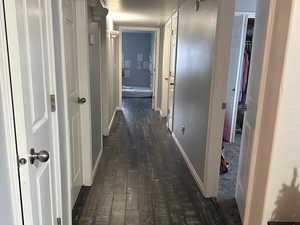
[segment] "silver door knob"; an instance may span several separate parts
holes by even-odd
[[[86,98],[80,98],[79,96],[78,101],[78,103],[81,104],[83,104],[87,101]]]
[[[32,148],[30,151],[30,157],[29,157],[31,165],[32,164],[34,164],[35,160],[37,160],[41,162],[47,162],[49,158],[49,153],[50,152],[43,150],[39,152],[35,152],[35,149]]]

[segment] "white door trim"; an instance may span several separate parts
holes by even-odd
[[[0,83],[0,92],[1,101],[3,105],[4,127],[6,134],[5,142],[7,147],[8,162],[9,168],[9,175],[11,186],[11,192],[16,194],[11,196],[13,209],[12,213],[14,214],[14,225],[18,225],[23,224],[22,213],[22,209],[20,195],[20,190],[18,168],[17,154],[15,134],[13,113],[12,92],[11,94],[9,63],[7,48],[6,32],[5,27],[5,22],[4,13],[0,13],[0,76],[1,74]],[[0,11],[4,12],[3,1],[0,1]]]
[[[8,47],[10,59],[9,63],[11,76],[11,83],[14,90],[20,90],[18,91],[11,91],[12,97],[14,102],[13,103],[14,114],[15,129],[19,132],[16,132],[16,138],[13,138],[14,135],[11,136],[17,144],[19,158],[28,158],[28,151],[22,146],[27,146],[26,134],[27,132],[25,126],[26,119],[24,117],[24,106],[22,90],[22,78],[19,41],[18,40],[17,5],[16,0],[5,0],[5,9],[8,40]],[[55,195],[57,213],[56,211],[57,218],[62,216],[61,187],[60,153],[59,143],[58,120],[57,111],[52,113],[53,148],[55,167]],[[28,163],[19,171],[20,175],[20,182],[22,185],[22,199],[26,199],[26,202],[23,201],[23,218],[25,224],[32,224],[33,221],[32,216],[35,210],[32,207],[29,193],[31,192],[28,182],[29,178],[29,174]],[[53,46],[54,46],[52,35],[50,35],[51,39],[49,41],[49,53],[52,57],[49,57],[49,67],[51,71],[50,76],[50,93],[56,95],[56,82],[55,73],[54,50]],[[48,15],[49,19],[47,28],[49,33],[53,34],[52,15]],[[5,94],[11,96],[8,90]],[[7,100],[12,98],[8,96]],[[10,110],[8,106],[6,110]]]
[[[164,31],[164,35],[163,39],[165,43],[167,38],[169,38],[169,42],[168,44],[164,43],[163,49],[162,71],[161,76],[161,89],[162,87],[161,94],[161,115],[162,117],[166,117],[168,116],[169,102],[169,92],[170,68],[171,54],[172,24],[172,16],[165,24],[163,27]],[[168,33],[166,32],[169,25],[170,29]],[[168,78],[168,80],[166,81],[165,79]],[[167,74],[164,72],[167,71]],[[167,82],[167,84],[168,85],[164,84]]]
[[[119,37],[119,87],[118,85],[119,91],[119,97],[118,101],[119,103],[118,108],[122,109],[122,68],[123,64],[122,60],[123,56],[122,51],[122,31],[130,30],[139,31],[151,31],[155,32],[155,41],[156,39],[155,48],[155,58],[156,56],[155,62],[154,91],[154,108],[155,112],[160,110],[158,106],[158,89],[159,67],[159,63],[160,51],[159,53],[160,45],[160,28],[158,27],[147,27],[127,26],[120,26],[119,29],[120,32]]]

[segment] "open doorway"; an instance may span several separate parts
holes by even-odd
[[[227,104],[223,134],[222,157],[220,168],[219,189],[218,198],[222,206],[226,208],[224,212],[228,213],[235,224],[239,224],[241,218],[233,218],[232,215],[238,215],[238,212],[231,213],[229,209],[238,209],[235,207],[231,207],[235,204],[237,179],[240,163],[240,156],[241,138],[243,127],[244,114],[247,109],[246,101],[249,75],[251,57],[252,53],[252,46],[255,21],[255,14],[249,14],[237,13],[234,20],[233,33],[232,37],[230,63],[227,88]]]
[[[122,49],[123,53],[122,80],[122,94],[123,98],[152,98],[153,94],[154,60],[154,32],[150,31],[122,31]]]
[[[120,54],[120,98],[121,102],[125,98],[148,98],[152,103],[152,108],[157,110],[157,81],[156,77],[158,76],[157,71],[159,40],[159,29],[153,28],[139,28],[121,27]]]

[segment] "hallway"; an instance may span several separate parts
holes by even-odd
[[[221,225],[225,225],[224,217],[215,199],[204,199],[198,190],[188,169],[165,125],[165,121],[160,118],[159,114],[151,110],[151,98],[140,99],[132,98],[124,100],[123,111],[117,113],[110,136],[104,139],[104,150],[94,184],[89,193],[79,221],[79,225],[100,225],[104,224],[117,225],[122,224],[138,225],[149,224],[166,225],[170,224],[187,225]]]

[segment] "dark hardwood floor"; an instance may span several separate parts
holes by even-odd
[[[205,199],[199,191],[165,124],[166,121],[160,118],[159,114],[151,110],[151,99],[143,98],[137,99],[132,98],[124,100],[124,112],[117,112],[110,136],[104,139],[104,150],[94,183],[85,202],[79,221],[80,225],[179,225],[228,225],[216,199]]]

